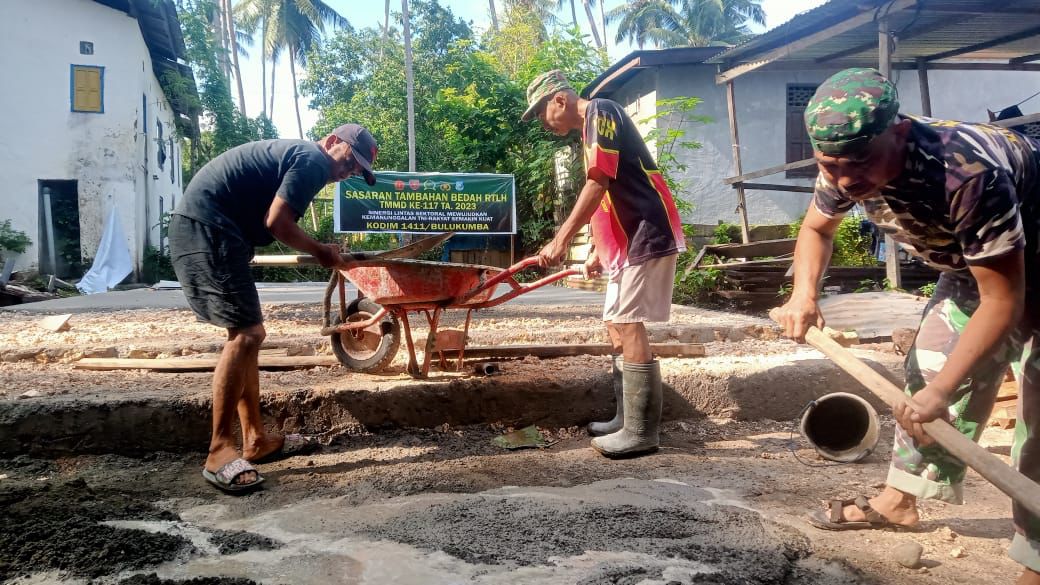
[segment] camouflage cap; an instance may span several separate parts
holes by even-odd
[[[536,77],[532,80],[527,89],[527,98],[528,108],[521,117],[521,121],[529,121],[535,117],[538,110],[546,100],[560,91],[573,89],[563,74],[560,70],[551,70]]]
[[[897,91],[894,85],[877,70],[869,68],[851,68],[839,72],[828,79],[819,87],[805,110],[804,121],[814,150],[830,156],[845,155],[863,148],[871,139],[885,131],[895,121],[899,106]]]

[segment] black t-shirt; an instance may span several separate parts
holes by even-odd
[[[599,260],[614,279],[625,266],[641,264],[651,259],[671,255],[686,250],[680,217],[670,191],[635,124],[617,102],[605,99],[593,99],[588,102],[582,139],[585,149],[586,172],[597,169],[610,179],[610,187],[590,221]]]
[[[300,218],[315,196],[329,181],[331,170],[328,157],[314,141],[280,139],[251,142],[231,149],[207,163],[192,179],[173,213],[225,230],[255,246],[262,246],[275,241],[265,225],[265,217],[276,195],[283,198]]]

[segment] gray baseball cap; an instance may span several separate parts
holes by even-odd
[[[372,164],[375,160],[378,152],[378,146],[374,138],[366,128],[357,124],[350,123],[339,126],[331,133],[350,146],[354,158],[362,168],[365,181],[370,186],[377,182],[372,170]]]

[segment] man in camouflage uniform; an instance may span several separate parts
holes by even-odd
[[[1009,363],[1019,384],[1019,416],[1012,456],[1023,474],[1040,481],[1040,438],[1033,432],[1040,418],[1040,305],[1034,300],[1040,291],[1040,144],[1020,134],[998,127],[900,115],[895,87],[875,69],[849,69],[835,75],[822,84],[806,109],[805,119],[820,171],[813,199],[799,233],[794,262],[795,277],[791,299],[780,309],[778,318],[787,335],[801,341],[810,325],[824,325],[817,303],[819,281],[829,261],[834,235],[843,215],[860,202],[869,218],[901,245],[942,272],[906,362],[906,392],[913,397],[912,410],[900,410],[890,470],[884,491],[873,499],[831,500],[830,510],[813,513],[809,520],[819,528],[839,530],[918,524],[917,498],[931,498],[961,504],[966,467],[924,434],[920,423],[944,417],[973,441],[980,438]],[[1026,567],[1018,583],[1040,583],[1040,520],[1016,503],[1014,507],[1016,534],[1009,554]]]

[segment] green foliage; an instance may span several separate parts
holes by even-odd
[[[679,304],[703,304],[711,301],[711,293],[719,288],[722,275],[721,271],[714,269],[706,269],[688,270],[697,255],[697,251],[690,247],[678,256],[673,292],[673,302]],[[692,227],[684,224],[683,229],[686,240],[690,241],[693,236]]]
[[[518,118],[525,108],[525,86],[537,73],[556,68],[562,69],[579,90],[607,66],[604,55],[589,46],[576,31],[546,31],[527,16],[524,6],[516,5],[508,13],[500,33],[490,33],[480,42],[467,24],[434,0],[419,0],[412,5],[415,94],[417,171],[490,172],[515,175],[521,250],[533,251],[551,235],[555,226],[554,213],[561,204],[566,209],[583,182],[578,135],[558,139],[543,131],[536,123],[521,123]],[[300,85],[320,114],[311,136],[317,139],[344,122],[355,122],[368,127],[381,146],[375,166],[379,169],[408,169],[406,103],[403,48],[397,29],[393,27],[386,42],[380,29],[341,30],[315,47],[309,55],[307,77]],[[574,152],[570,183],[559,186],[553,175],[556,152],[568,148]]]
[[[936,289],[937,284],[933,282],[934,283],[929,283],[922,286],[917,291],[920,296],[928,297],[930,298],[934,296]]]
[[[688,166],[680,157],[683,153],[701,148],[702,143],[687,138],[688,126],[695,123],[704,124],[712,122],[712,118],[692,113],[703,100],[698,97],[682,96],[658,100],[655,114],[641,120],[640,123],[656,122],[646,137],[647,142],[653,141],[657,148],[657,162],[660,170],[680,212],[692,211],[692,205],[682,197],[687,182],[678,178],[687,172]]]
[[[31,240],[25,232],[13,228],[11,220],[5,220],[0,223],[0,252],[7,251],[16,254],[24,253],[31,244]]]
[[[842,220],[835,234],[831,262],[832,266],[874,266],[878,263],[870,251],[870,237],[860,232],[860,219],[847,215]],[[797,237],[803,218],[792,223],[789,232],[789,237]]]
[[[147,283],[153,283],[163,280],[177,280],[170,258],[154,246],[146,246],[144,254],[142,272],[142,280]]]
[[[177,0],[178,13],[188,57],[198,84],[199,95],[197,105],[202,111],[203,125],[206,129],[185,148],[187,155],[183,159],[186,182],[208,161],[235,146],[259,139],[276,138],[277,134],[271,121],[265,117],[250,118],[245,116],[235,107],[228,80],[224,75],[220,64],[223,50],[212,37],[210,19],[217,9],[214,0]],[[175,74],[166,74],[162,83],[174,89],[178,95],[187,92],[187,80]]]
[[[735,242],[741,239],[739,226],[731,223],[724,222],[721,223],[715,228],[712,239],[712,244],[726,244]]]

